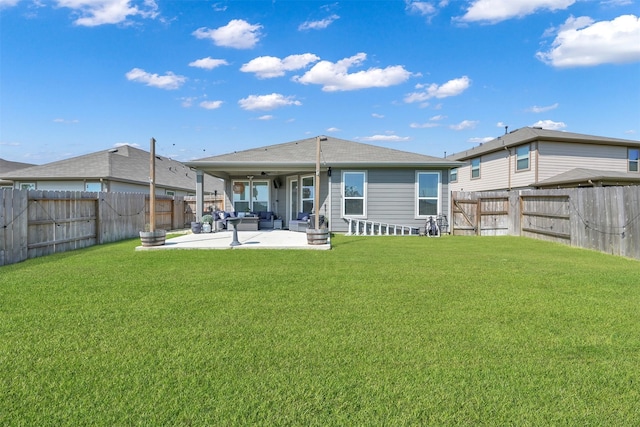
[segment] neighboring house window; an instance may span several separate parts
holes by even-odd
[[[629,148],[628,153],[628,170],[631,172],[638,172],[639,170],[639,165],[640,149]]]
[[[480,178],[480,158],[476,158],[471,160],[471,179],[476,179]]]
[[[530,146],[528,143],[527,145],[516,147],[516,171],[529,170],[530,166]]]
[[[175,192],[170,190],[166,190],[166,195],[173,196],[175,196]]]
[[[233,181],[232,183],[233,205],[236,212],[252,212],[267,211],[269,206],[269,181],[256,181],[240,180],[238,181]]]
[[[417,172],[416,176],[417,202],[417,213],[418,217],[424,217],[438,214],[439,199],[440,191],[440,172]]]
[[[20,189],[23,190],[35,190],[36,188],[36,187],[35,183],[21,183],[20,185]]]
[[[366,217],[366,172],[351,172],[345,171],[342,176],[343,188],[343,216],[360,217]]]
[[[457,182],[458,178],[458,168],[452,168],[450,171],[450,182]]]
[[[314,204],[315,192],[314,194],[315,188],[314,189],[315,176],[302,177],[302,179],[301,212],[309,213],[313,212]]]
[[[100,182],[87,182],[85,185],[85,191],[92,192],[101,192],[102,190],[102,186]]]

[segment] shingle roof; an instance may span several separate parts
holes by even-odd
[[[121,146],[121,147],[105,150],[42,165],[29,167],[8,173],[2,174],[2,178],[14,180],[62,180],[95,179],[105,178],[110,180],[140,184],[149,184],[150,153],[146,151],[129,146]],[[163,187],[180,190],[195,191],[196,183],[196,173],[184,164],[166,157],[156,156],[156,184]],[[207,187],[215,182],[213,179],[204,179]],[[205,191],[221,190],[223,185],[220,185]]]
[[[206,169],[227,169],[242,168],[267,169],[271,170],[296,167],[301,168],[314,168],[317,157],[317,141],[314,137],[301,140],[267,146],[204,158],[184,163],[189,166]],[[341,167],[356,166],[378,166],[382,167],[401,166],[458,166],[456,162],[435,157],[376,146],[330,137],[321,137],[326,139],[321,141],[321,162],[323,166]]]
[[[547,179],[531,185],[538,187],[548,187],[570,185],[576,185],[582,183],[586,184],[590,181],[595,183],[599,182],[614,183],[640,183],[640,175],[636,173],[630,173],[579,168],[575,168]]]
[[[33,166],[35,166],[35,164],[16,162],[10,161],[0,158],[0,176],[7,173],[17,170],[22,169]]]
[[[544,129],[531,127],[524,127],[498,137],[488,142],[464,151],[446,156],[450,160],[464,160],[476,157],[486,153],[504,149],[506,147],[511,147],[538,140],[548,140],[560,142],[567,142],[591,144],[612,145],[637,146],[640,147],[640,141],[613,138],[558,131]]]

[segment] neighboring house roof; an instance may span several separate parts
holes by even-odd
[[[480,156],[484,154],[516,146],[535,141],[546,140],[557,142],[563,142],[589,144],[624,146],[635,146],[640,147],[640,141],[613,138],[550,130],[533,127],[524,127],[498,137],[488,142],[459,153],[455,153],[446,157],[447,159],[461,161]]]
[[[192,167],[204,170],[212,174],[220,174],[231,173],[240,174],[261,171],[272,173],[284,173],[288,171],[314,170],[317,159],[317,138],[312,138],[272,145],[205,158],[184,163]],[[453,167],[460,166],[458,162],[435,157],[376,146],[330,137],[321,137],[321,153],[320,160],[322,168],[331,167],[341,168],[350,167]]]
[[[18,170],[6,174],[2,173],[2,178],[16,181],[39,180],[98,180],[102,178],[114,181],[149,185],[150,153],[127,145],[50,163]],[[164,188],[194,192],[196,187],[196,172],[179,162],[166,157],[156,156],[156,185]],[[212,179],[205,179],[205,191],[222,190],[222,183]]]
[[[581,168],[576,168],[565,172],[531,185],[535,187],[549,188],[581,185],[592,186],[623,185],[635,184],[636,185],[640,183],[640,176],[636,173],[620,172],[597,170]]]
[[[10,161],[0,158],[0,177],[11,172],[33,166],[35,166],[34,164],[15,162]],[[13,181],[9,180],[5,180],[0,178],[0,185],[11,185]]]

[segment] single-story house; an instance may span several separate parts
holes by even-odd
[[[4,159],[0,158],[0,177],[4,175],[9,174],[14,171],[28,167],[35,166],[35,164],[26,163],[9,161]],[[14,188],[13,181],[0,178],[0,184],[0,188]]]
[[[550,130],[534,127],[525,127],[511,132],[468,150],[447,156],[447,160],[463,162],[463,166],[451,169],[450,185],[451,191],[485,191],[517,189],[550,188],[615,185],[640,185],[640,141],[605,137]]]
[[[150,167],[150,152],[125,145],[118,147],[45,164],[20,169],[1,174],[0,178],[13,181],[14,188],[19,189],[70,191],[149,193]],[[156,195],[194,196],[196,192],[196,172],[182,163],[156,154],[155,167]],[[208,176],[204,190],[207,195],[223,192],[223,181]]]
[[[427,218],[449,212],[449,169],[462,165],[455,161],[330,137],[321,136],[230,153],[187,162],[184,164],[197,170],[200,177],[206,174],[225,180],[225,211],[272,212],[281,219],[285,228],[303,215],[317,212],[328,220],[329,228],[335,232],[347,232],[349,220],[358,219],[400,226],[423,227]],[[197,217],[201,218],[203,190],[200,179],[197,191]]]

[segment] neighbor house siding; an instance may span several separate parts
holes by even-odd
[[[536,181],[536,172],[538,165],[537,143],[534,142],[526,145],[530,145],[529,162],[529,168],[526,170],[517,171],[517,162],[516,147],[510,148],[511,157],[510,160],[510,173],[511,179],[508,187],[503,188],[505,189],[522,188],[529,187],[532,183]]]
[[[424,226],[424,218],[416,218],[416,171],[425,172],[439,172],[441,176],[441,181],[439,213],[447,214],[449,208],[448,169],[361,169],[348,168],[349,171],[367,171],[367,195],[366,204],[367,220],[393,224],[420,227]],[[347,222],[342,215],[342,191],[341,170],[335,169],[332,171],[331,186],[331,217],[334,218],[331,229],[336,232],[347,232]]]
[[[36,190],[44,190],[67,191],[85,191],[85,186],[84,181],[36,181]]]
[[[539,163],[538,181],[550,178],[559,174],[575,168],[583,168],[607,171],[627,172],[628,164],[628,147],[624,146],[619,146],[588,144],[566,143],[540,141],[538,149],[540,158]]]
[[[513,170],[513,166],[510,167],[509,157],[515,157],[515,154],[510,156],[506,149],[491,153],[480,156],[480,178],[471,179],[471,159],[464,160],[465,165],[458,169],[458,182],[450,184],[453,191],[481,191],[498,188],[505,189],[509,187],[509,169]]]

